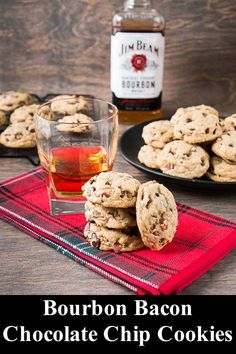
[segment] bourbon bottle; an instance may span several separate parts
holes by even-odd
[[[165,25],[164,19],[156,10],[152,9],[151,1],[147,0],[125,0],[123,10],[116,12],[112,19],[111,54],[111,82],[112,100],[119,110],[119,120],[124,123],[132,124],[161,116],[161,107],[163,77],[164,55],[165,39],[164,35]]]

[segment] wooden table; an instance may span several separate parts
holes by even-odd
[[[10,225],[0,220],[0,294],[109,294],[133,294],[130,291],[105,279],[99,275],[64,256],[42,243],[34,239]],[[208,272],[184,291],[183,294],[236,294],[236,248],[220,262]],[[236,222],[236,193],[210,193],[195,191],[186,191],[175,188],[170,188],[175,196],[177,201],[216,214]],[[1,159],[0,178],[1,181],[18,174],[32,169],[32,165],[26,159]],[[124,161],[122,157],[118,154],[114,168],[117,171],[125,171],[138,178],[142,182],[146,182],[150,178]],[[122,131],[126,127],[121,127]]]

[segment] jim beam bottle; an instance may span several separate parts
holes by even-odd
[[[147,0],[127,0],[124,4],[124,9],[114,14],[112,21],[111,52],[111,87],[113,103],[119,108],[119,118],[121,122],[132,124],[154,118],[160,116],[161,110],[161,106],[163,79],[165,36],[164,38],[165,23],[164,19],[156,10],[152,9],[151,1]]]

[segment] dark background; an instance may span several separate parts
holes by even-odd
[[[123,0],[80,0],[0,0],[0,91],[12,90],[24,90],[42,94],[49,92],[72,92],[93,94],[102,98],[110,99],[109,80],[109,54],[111,23],[112,12],[122,4]],[[214,105],[223,113],[231,113],[236,110],[236,0],[230,0],[177,0],[157,0],[152,3],[164,16],[167,22],[164,91],[164,105],[166,109],[174,109],[178,106],[205,103]]]

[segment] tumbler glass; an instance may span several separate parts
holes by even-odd
[[[112,169],[117,149],[118,139],[118,113],[117,109],[113,104],[94,98],[85,98],[78,96],[62,96],[62,98],[52,99],[41,106],[35,115],[36,125],[37,148],[41,165],[45,173],[45,178],[48,191],[51,215],[79,213],[84,212],[84,204],[85,198],[83,198],[81,188],[91,177],[101,172],[109,171]]]

